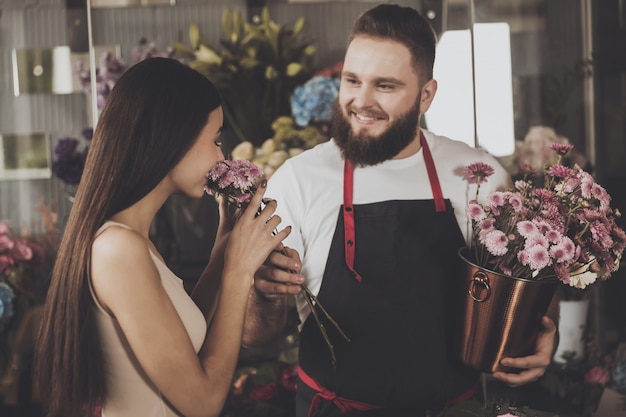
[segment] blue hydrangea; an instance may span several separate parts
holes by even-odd
[[[304,84],[295,89],[291,99],[291,103],[292,115],[298,125],[302,127],[307,126],[310,121],[330,121],[332,113],[332,106],[338,95],[340,81],[336,78],[320,76],[317,76],[312,78]]]
[[[4,326],[11,318],[14,314],[13,306],[13,302],[15,295],[13,290],[8,284],[4,282],[0,282],[0,328],[1,330]]]

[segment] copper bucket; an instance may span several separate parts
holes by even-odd
[[[490,271],[475,264],[468,259],[469,249],[463,248],[459,250],[459,257],[465,262],[467,274],[464,280],[464,287],[467,291],[464,297],[464,316],[460,333],[459,355],[462,362],[475,369],[490,373],[498,371],[513,372],[518,370],[500,365],[500,360],[505,357],[523,357],[534,353],[537,336],[542,328],[541,318],[546,312],[559,283],[558,279],[534,281],[512,277]]]

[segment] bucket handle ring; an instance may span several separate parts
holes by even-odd
[[[470,283],[468,292],[472,299],[477,302],[484,302],[489,298],[491,293],[491,289],[489,285],[489,280],[485,273],[478,271],[474,275]],[[477,296],[475,295],[477,286],[483,287],[486,291],[486,295],[483,297]]]

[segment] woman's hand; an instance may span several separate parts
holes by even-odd
[[[280,217],[272,214],[276,211],[277,202],[273,200],[266,201],[265,206],[257,217],[258,208],[261,206],[267,183],[264,179],[248,206],[243,212],[234,216],[235,221],[231,231],[227,232],[231,218],[220,220],[221,236],[228,236],[224,257],[225,261],[225,268],[232,268],[246,275],[253,276],[269,255],[291,231],[292,227],[288,226],[274,234],[281,221]],[[220,205],[220,216],[226,215],[224,206]]]

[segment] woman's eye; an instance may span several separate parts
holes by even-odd
[[[215,142],[215,146],[220,147],[222,146],[222,141],[220,140],[216,140]]]

